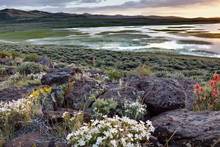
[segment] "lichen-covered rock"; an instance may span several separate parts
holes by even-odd
[[[164,113],[152,119],[153,124],[156,129],[154,135],[154,136],[158,137],[159,140],[164,143],[171,137],[170,143],[171,147],[172,145],[181,146],[201,146],[201,147],[220,146],[220,112],[194,112],[186,110],[175,110],[177,111],[172,111]]]
[[[66,68],[62,69],[55,69],[51,71],[42,77],[41,82],[44,85],[51,85],[55,84],[59,85],[62,84],[67,83],[70,77],[76,75],[74,74],[82,73],[82,71],[80,69],[76,68]]]

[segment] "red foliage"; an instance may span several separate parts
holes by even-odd
[[[216,97],[218,97],[220,93],[219,88],[218,90],[218,86],[220,83],[220,74],[217,74],[215,73],[210,81],[208,83],[210,84],[208,85],[211,89],[211,96]],[[205,92],[203,88],[200,84],[196,84],[194,87],[194,90],[197,96],[198,96],[204,93]]]
[[[210,83],[211,91],[211,95],[214,97],[218,97],[219,93],[218,85],[220,82],[220,75],[215,73],[209,83]]]
[[[204,91],[203,87],[201,85],[197,83],[194,87],[194,90],[197,96],[202,94]]]

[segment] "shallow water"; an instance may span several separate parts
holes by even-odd
[[[30,39],[26,41],[32,44],[45,45],[75,45],[84,46],[85,48],[96,49],[112,50],[117,51],[147,51],[156,52],[154,51],[174,52],[178,54],[192,55],[199,56],[216,57],[220,57],[220,38],[202,37],[195,37],[202,33],[220,33],[220,24],[199,24],[195,25],[174,25],[152,26],[127,26],[113,27],[79,28],[68,28],[56,30],[66,30],[70,31],[72,35],[64,37],[58,37],[35,39]]]

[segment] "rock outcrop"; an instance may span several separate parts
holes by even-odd
[[[157,138],[158,136],[159,141],[165,143],[170,137],[170,141],[169,144],[175,146],[198,146],[205,147],[216,146],[214,147],[220,146],[220,112],[216,112],[212,111],[208,112],[194,112],[186,110],[175,110],[177,111],[172,111],[164,113],[152,119],[153,124],[156,129],[154,134]]]
[[[67,143],[63,142],[57,142],[51,139],[50,141],[50,139],[46,139],[38,132],[32,132],[34,133],[29,133],[18,137],[10,141],[3,146],[8,147],[19,147],[17,146],[24,147],[34,147],[32,146],[37,147],[66,147],[68,146]]]
[[[45,66],[49,68],[53,68],[53,64],[51,60],[46,56],[44,56],[40,58],[38,62],[40,64]]]
[[[31,92],[33,92],[31,91],[35,88],[33,87],[26,87],[20,88],[13,87],[5,89],[4,89],[0,91],[0,101],[8,101],[17,100],[23,98]]]
[[[41,80],[41,83],[44,85],[51,85],[55,84],[59,85],[62,84],[67,83],[70,77],[78,73],[82,73],[80,69],[76,68],[67,68],[63,69],[54,69],[50,71],[45,75],[43,77]]]

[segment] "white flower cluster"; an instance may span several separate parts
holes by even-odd
[[[41,72],[41,73],[34,74],[32,73],[26,76],[29,78],[32,79],[42,79],[42,78],[46,73],[45,72]]]
[[[119,118],[121,117],[116,116],[113,118],[108,118],[105,116],[103,120],[93,120],[92,119],[91,124],[84,124],[80,129],[75,132],[70,133],[66,138],[69,143],[75,147],[85,146],[89,146],[96,147],[110,145],[114,147],[120,146],[125,147],[136,147],[141,146],[141,143],[148,143],[151,134],[154,130],[154,128],[151,122],[150,121],[144,122],[141,121],[139,122],[135,120],[125,117]]]
[[[32,107],[39,99],[40,98],[40,94],[42,94],[47,91],[43,91],[46,89],[47,90],[46,88],[39,88],[39,89],[34,91],[28,96],[17,100],[13,100],[8,102],[4,102],[0,101],[0,113],[5,112],[15,111],[18,112],[22,113],[23,112],[28,111],[33,108]],[[50,92],[50,88],[48,88],[48,92],[48,93]]]
[[[8,102],[0,102],[0,112],[7,112],[8,111],[21,109],[22,107],[26,107],[22,105],[28,100],[24,98],[21,99],[17,100],[15,102],[15,100]]]
[[[8,102],[0,102],[0,113],[3,112],[7,112],[14,111],[22,113],[23,112],[29,109],[31,109],[29,108],[33,105],[34,101],[32,97],[30,96],[26,98],[20,98],[22,99],[15,100]]]
[[[145,113],[146,111],[146,105],[141,104],[141,103],[137,101],[133,103],[125,103],[125,107],[128,108],[132,109],[133,107],[133,109],[136,108],[137,112],[140,113]]]
[[[139,119],[144,116],[144,115],[146,112],[146,105],[141,104],[139,101],[134,102],[130,103],[132,102],[125,102],[124,107],[124,111],[123,115],[133,119]]]

